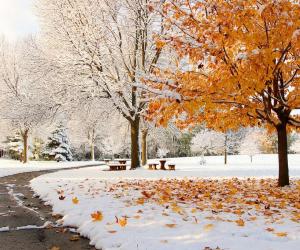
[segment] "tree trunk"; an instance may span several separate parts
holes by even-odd
[[[224,150],[224,164],[227,165],[227,134],[225,134]]]
[[[91,161],[95,161],[95,146],[94,142],[95,138],[94,139],[95,135],[95,132],[93,128],[92,132],[90,140],[91,138]]]
[[[142,132],[142,166],[146,165],[147,163],[147,137],[148,131],[147,129],[143,129]]]
[[[94,152],[95,145],[94,147],[94,142],[91,142],[91,161],[95,161],[95,150]]]
[[[27,163],[28,161],[28,136],[29,130],[27,129],[26,128],[24,132],[22,132],[23,144],[23,154],[22,152],[23,163]]]
[[[281,125],[277,126],[278,142],[278,149],[279,169],[279,173],[278,186],[282,187],[288,185],[289,185],[289,176],[288,161],[287,142],[287,134],[286,123],[282,123]]]
[[[141,166],[140,162],[139,135],[139,128],[140,118],[138,117],[133,121],[131,123],[131,169],[135,169],[140,167]]]

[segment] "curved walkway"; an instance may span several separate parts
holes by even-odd
[[[53,217],[51,207],[44,205],[42,201],[37,197],[33,197],[33,193],[29,186],[30,180],[44,174],[57,171],[58,170],[53,170],[49,171],[45,171],[24,173],[0,178],[0,250],[47,250],[51,249],[60,250],[73,250],[96,249],[88,244],[90,240],[77,236],[75,229],[63,228],[57,227],[56,222],[57,218]]]

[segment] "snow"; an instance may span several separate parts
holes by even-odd
[[[136,249],[161,250],[203,249],[207,247],[236,250],[254,248],[258,250],[273,249],[297,249],[300,243],[300,228],[298,223],[285,218],[278,222],[271,222],[258,215],[256,221],[247,221],[245,227],[240,227],[233,223],[218,219],[218,216],[223,216],[227,219],[234,220],[238,218],[231,214],[223,215],[215,215],[210,211],[201,211],[191,214],[191,210],[195,204],[183,203],[185,209],[186,217],[172,212],[170,208],[162,206],[153,202],[146,202],[141,205],[133,202],[142,195],[138,190],[127,188],[111,189],[121,183],[142,183],[148,180],[187,179],[203,180],[203,178],[223,180],[227,178],[236,177],[243,179],[250,177],[278,177],[277,155],[255,155],[251,165],[248,156],[229,156],[227,166],[223,166],[223,157],[205,157],[206,165],[200,166],[201,157],[166,159],[170,162],[176,163],[176,171],[152,171],[143,169],[132,171],[120,171],[116,172],[104,171],[105,167],[94,167],[72,170],[66,170],[41,176],[31,181],[31,186],[35,193],[48,204],[53,205],[53,214],[60,214],[64,217],[58,222],[65,226],[77,227],[80,234],[90,239],[92,244],[98,249],[111,250],[117,249],[122,250]],[[290,173],[293,179],[300,178],[300,155],[290,155]],[[103,215],[103,221],[92,221],[91,214],[100,210]],[[265,230],[271,226],[277,232],[287,232],[287,237],[279,237]],[[122,218],[127,217],[127,225],[123,227],[116,223],[116,218]],[[75,196],[79,201],[77,205],[71,201]],[[58,199],[59,194],[64,196],[63,200]],[[210,220],[213,215],[216,220]]]
[[[6,232],[10,230],[9,227],[1,227],[0,230],[0,232]]]
[[[71,168],[75,167],[84,166],[94,165],[98,163],[101,164],[101,162],[65,162],[59,163],[52,161],[32,161],[28,163],[24,164],[18,161],[12,160],[0,159],[0,177],[3,177],[21,173],[37,171],[50,170],[52,170],[64,168]]]

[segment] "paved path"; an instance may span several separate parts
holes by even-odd
[[[89,240],[81,237],[75,241],[71,241],[70,238],[76,236],[76,233],[71,233],[69,229],[65,228],[50,227],[44,228],[23,228],[30,225],[42,227],[48,220],[55,225],[56,219],[51,214],[52,211],[50,206],[45,206],[39,198],[33,197],[33,193],[29,186],[29,181],[34,178],[46,173],[58,171],[56,170],[52,170],[50,171],[45,171],[25,173],[0,178],[0,231],[5,227],[9,227],[10,230],[5,232],[0,232],[0,246],[0,250],[48,250],[52,248],[56,250],[75,250],[96,249],[89,245]],[[56,249],[52,247],[59,247]]]

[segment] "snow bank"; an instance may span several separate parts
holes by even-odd
[[[104,167],[94,167],[82,169],[61,171],[41,176],[31,181],[31,187],[39,197],[52,206],[54,214],[60,214],[64,216],[60,222],[66,226],[78,227],[78,233],[91,239],[91,244],[99,249],[110,250],[116,249],[123,250],[143,249],[152,250],[180,250],[184,249],[197,250],[207,247],[236,250],[245,249],[255,249],[259,250],[272,249],[297,249],[300,243],[300,232],[299,223],[285,219],[277,223],[266,222],[263,218],[258,218],[243,228],[229,222],[208,219],[214,214],[208,211],[193,213],[189,212],[186,219],[176,213],[166,213],[167,209],[154,203],[137,204],[132,207],[132,202],[140,197],[140,192],[128,189],[112,190],[110,185],[121,182],[139,182],[147,179],[156,180],[161,179],[204,178],[255,177],[277,177],[278,168],[276,164],[277,160],[276,155],[254,156],[254,163],[250,164],[250,158],[246,156],[229,156],[229,166],[223,166],[223,157],[206,157],[207,166],[200,166],[200,157],[170,159],[166,159],[176,164],[178,171],[150,171],[143,169],[132,171],[124,171],[116,172],[102,171]],[[290,159],[290,172],[293,178],[300,177],[300,155],[292,155]],[[265,230],[271,226],[275,231],[287,232],[288,237],[279,237]],[[91,214],[100,210],[104,216],[102,221],[92,221]],[[128,223],[125,227],[121,227],[116,221],[116,219],[127,217]],[[193,204],[184,204],[187,210],[191,211]],[[232,216],[226,218],[231,220],[238,219]],[[71,201],[76,197],[78,203]]]

